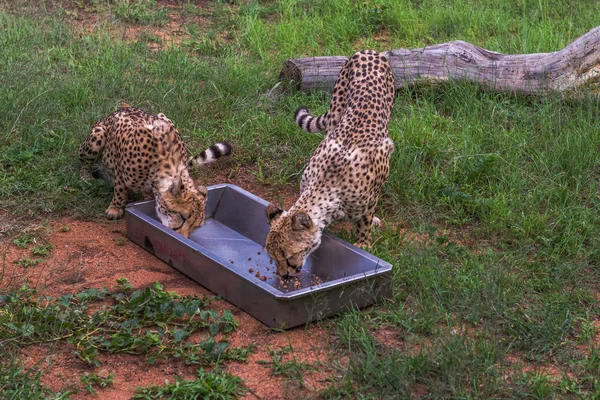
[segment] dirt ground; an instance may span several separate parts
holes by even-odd
[[[127,239],[123,220],[111,221],[101,218],[90,221],[59,217],[36,229],[35,234],[53,246],[53,251],[41,263],[26,267],[13,263],[29,255],[29,251],[15,246],[9,238],[2,245],[5,254],[3,287],[18,287],[26,282],[41,293],[54,296],[81,291],[90,288],[114,288],[116,279],[126,276],[135,289],[143,288],[154,282],[160,282],[165,289],[183,295],[214,295],[195,282]],[[329,374],[319,364],[329,358],[329,333],[320,323],[283,332],[273,331],[249,315],[224,300],[217,300],[211,305],[220,312],[230,309],[240,327],[228,337],[231,347],[245,347],[253,343],[257,349],[250,354],[246,363],[229,361],[224,369],[243,379],[248,389],[247,398],[277,399],[312,397],[318,390],[327,386]],[[192,379],[197,369],[180,361],[167,361],[152,365],[146,364],[144,356],[120,354],[100,356],[100,366],[96,368],[85,363],[72,354],[72,344],[61,343],[49,349],[47,345],[25,347],[23,354],[25,365],[32,366],[41,362],[40,367],[45,370],[42,381],[56,392],[74,386],[81,388],[73,399],[82,399],[91,397],[78,379],[84,372],[104,374],[114,373],[114,383],[106,389],[97,389],[101,398],[112,399],[128,399],[134,394],[136,386],[163,385],[166,379],[174,383],[176,376]],[[298,361],[310,364],[314,371],[304,372],[305,389],[282,377],[273,375],[271,351],[289,347],[293,348],[293,355]],[[251,173],[241,171],[232,180],[218,174],[205,184],[233,183],[269,200],[276,200],[272,189],[257,182]],[[294,188],[290,186],[277,194],[285,199],[285,207],[289,207],[295,200]]]

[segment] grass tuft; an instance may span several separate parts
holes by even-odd
[[[133,398],[146,399],[159,399],[163,398],[180,399],[193,399],[197,398],[210,399],[220,399],[225,400],[232,399],[236,399],[240,396],[244,395],[246,391],[243,386],[241,379],[230,374],[219,370],[208,372],[203,369],[198,369],[198,378],[189,380],[181,378],[172,383],[166,380],[165,385],[161,386],[138,387]]]

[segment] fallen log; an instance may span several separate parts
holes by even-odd
[[[425,83],[437,83],[452,80],[462,80],[481,83],[490,90],[531,94],[543,94],[549,91],[564,92],[575,91],[584,87],[596,91],[600,88],[600,25],[579,38],[560,51],[547,53],[508,55],[487,50],[464,41],[456,41],[410,50],[400,49],[384,52],[389,58],[394,74],[396,88]],[[338,75],[348,57],[342,56],[289,59],[285,61],[279,76],[280,84],[286,90],[310,91],[316,89],[328,91],[332,90]]]

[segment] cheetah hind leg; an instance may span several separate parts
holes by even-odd
[[[353,244],[356,246],[365,249],[371,248],[371,231],[373,227],[380,229],[382,225],[380,218],[372,214],[369,219],[368,214],[356,222],[357,226],[357,230],[358,240]]]
[[[354,245],[360,248],[366,249],[370,248],[371,242],[371,230],[374,223],[375,218],[372,214],[368,214],[363,216],[360,220],[356,221],[357,228],[356,232],[357,240]]]

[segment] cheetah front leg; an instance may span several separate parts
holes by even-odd
[[[124,213],[124,207],[126,206],[128,198],[128,189],[124,181],[117,175],[115,182],[114,190],[113,194],[113,198],[110,204],[105,213],[108,218],[112,220],[121,218]]]
[[[91,132],[79,148],[79,158],[83,165],[80,170],[80,179],[83,181],[88,181],[92,179],[92,168],[105,144],[105,127],[102,123],[98,123],[93,127]]]

